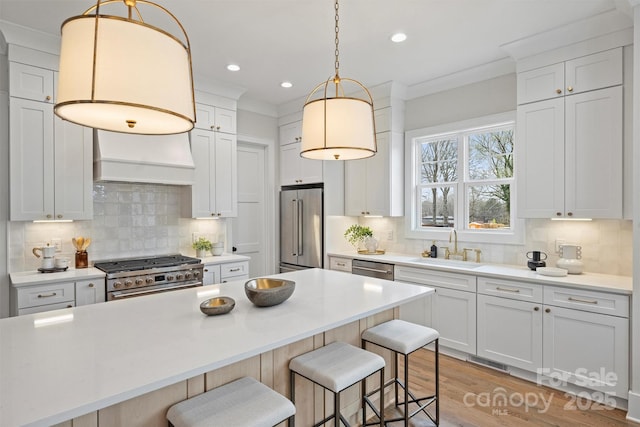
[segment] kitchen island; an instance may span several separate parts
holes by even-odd
[[[288,362],[291,358],[338,339],[358,345],[361,330],[397,316],[397,308],[400,304],[423,297],[433,291],[429,288],[317,269],[312,269],[277,275],[296,282],[296,289],[290,299],[278,306],[263,308],[254,307],[244,295],[243,281],[238,281],[118,301],[35,314],[0,320],[0,425],[7,427],[27,425],[50,425],[80,417],[72,425],[164,425],[164,414],[170,405],[241,376],[250,375],[288,396]],[[200,312],[199,303],[214,296],[229,296],[236,301],[235,309],[226,315],[207,317]],[[301,399],[298,412],[304,421],[324,412],[323,393],[306,387],[311,399]],[[352,396],[344,404],[357,405],[357,399]]]

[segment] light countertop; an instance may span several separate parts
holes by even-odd
[[[440,258],[435,259],[423,258],[419,255],[411,255],[392,253],[388,253],[380,255],[368,255],[351,252],[334,252],[327,255],[333,256],[388,263],[413,267],[470,274],[483,277],[501,278],[507,280],[519,280],[543,284],[610,292],[631,295],[633,287],[632,277],[585,272],[581,274],[569,274],[563,277],[555,277],[545,276],[529,269],[525,266],[502,264],[476,263],[472,261],[447,260]]]
[[[7,427],[27,425],[51,425],[146,393],[343,325],[421,297],[433,291],[426,287],[403,284],[327,270],[311,269],[278,275],[296,281],[296,289],[292,296],[281,305],[264,308],[254,307],[245,296],[242,281],[187,289],[142,297],[10,318],[0,319],[0,425]],[[207,317],[200,312],[199,304],[206,299],[220,295],[232,297],[236,302],[235,309],[226,315]],[[42,319],[61,322],[41,326]]]
[[[10,278],[12,286],[16,287],[37,285],[63,281],[71,281],[99,278],[104,278],[106,274],[102,271],[92,267],[79,269],[71,268],[63,272],[47,273],[42,273],[36,270],[10,273]]]

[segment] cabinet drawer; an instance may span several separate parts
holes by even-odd
[[[221,283],[226,283],[230,281],[248,281],[250,277],[249,276],[248,274],[243,274],[245,275],[234,276],[225,278],[221,280]]]
[[[74,290],[74,282],[67,283],[59,283],[21,288],[17,290],[18,308],[20,309],[30,307],[40,306],[54,304],[64,302],[74,302],[75,297]]]
[[[249,274],[248,267],[248,262],[244,261],[244,262],[233,263],[223,264],[220,266],[221,270],[221,279],[239,276],[247,275]]]
[[[543,289],[541,285],[532,283],[528,283],[489,278],[479,277],[478,280],[478,293],[531,302],[538,303],[542,303],[543,297]]]
[[[19,309],[17,315],[24,315],[37,313],[50,311],[55,310],[75,307],[74,301],[69,301],[67,302],[62,302],[60,303],[43,305],[34,307],[22,308]]]
[[[629,316],[629,299],[627,295],[614,294],[578,289],[576,289],[549,286],[544,288],[544,304],[581,310],[586,311],[611,315],[628,318]]]
[[[330,269],[333,270],[342,271],[351,273],[352,269],[352,259],[346,258],[330,257]]]
[[[403,281],[431,286],[441,287],[472,292],[476,292],[476,277],[472,275],[468,275],[456,273],[450,273],[427,269],[399,266],[395,266],[395,281]]]

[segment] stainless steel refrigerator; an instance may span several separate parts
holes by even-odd
[[[323,188],[310,186],[305,188],[283,187],[280,196],[280,272],[284,272],[309,268],[323,268]]]

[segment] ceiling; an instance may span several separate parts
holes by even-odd
[[[357,79],[369,87],[396,80],[411,89],[458,72],[505,63],[515,71],[515,62],[502,46],[597,15],[622,12],[627,0],[342,0],[340,4],[340,76]],[[332,0],[153,0],[172,12],[182,23],[191,41],[194,72],[197,80],[205,79],[221,84],[230,84],[244,89],[243,99],[267,103],[275,107],[302,99],[319,83],[334,75],[334,8]],[[0,19],[43,31],[58,36],[62,22],[68,17],[80,14],[96,2],[87,0],[0,0]],[[390,42],[390,36],[399,30],[409,37],[403,44]],[[153,12],[139,6],[146,22],[155,24]],[[225,69],[229,63],[239,64],[242,70],[233,73]],[[285,80],[292,82],[294,86],[289,89],[280,88],[280,83]],[[125,8],[119,5],[111,5],[109,10],[114,13]]]

